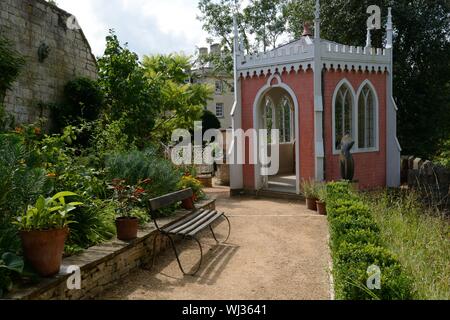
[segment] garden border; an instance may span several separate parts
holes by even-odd
[[[124,278],[135,270],[151,261],[153,240],[158,233],[154,225],[150,223],[140,230],[137,239],[129,242],[125,242],[115,239],[90,248],[77,255],[65,258],[62,267],[79,266],[81,273],[81,290],[68,290],[67,281],[72,274],[61,273],[52,278],[43,279],[37,284],[24,287],[18,287],[4,298],[11,300],[67,300],[94,299],[107,289],[112,286],[119,280]],[[171,217],[159,219],[159,223],[163,226],[176,222],[188,214],[186,210],[179,210]],[[215,199],[202,201],[197,204],[197,209],[215,209],[216,203]],[[156,246],[156,254],[168,248],[169,244],[166,238],[160,236]]]

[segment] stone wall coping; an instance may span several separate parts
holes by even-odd
[[[22,300],[27,299],[32,296],[37,296],[45,292],[50,288],[67,281],[70,275],[63,272],[64,268],[73,265],[79,266],[82,272],[87,269],[91,269],[105,262],[126,251],[131,249],[155,235],[157,231],[153,223],[151,222],[142,227],[138,232],[138,238],[128,242],[121,241],[116,238],[98,245],[86,249],[82,253],[64,258],[62,264],[60,273],[52,278],[44,278],[40,279],[39,283],[29,285],[19,286],[5,297],[8,300]],[[176,211],[173,216],[156,219],[160,226],[167,226],[176,222],[192,212],[193,211],[181,210]],[[196,203],[197,209],[207,208],[215,205],[216,199],[209,199]]]

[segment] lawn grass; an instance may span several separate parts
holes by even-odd
[[[448,218],[443,217],[438,210],[421,206],[417,195],[411,192],[398,194],[380,193],[367,195],[365,199],[372,209],[373,216],[380,229],[381,236],[384,246],[397,256],[402,265],[413,280],[414,298],[428,300],[440,299],[450,300],[450,226]]]

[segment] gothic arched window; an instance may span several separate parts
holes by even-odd
[[[376,140],[377,110],[375,94],[371,87],[366,83],[361,90],[358,99],[358,149],[371,149],[376,147]]]
[[[352,90],[347,83],[343,83],[340,87],[335,96],[334,107],[334,141],[336,150],[340,150],[341,141],[344,135],[349,134],[354,137],[353,119],[354,99]]]
[[[278,113],[277,120],[277,126],[280,131],[280,143],[290,143],[292,139],[292,110],[290,101],[287,97],[283,97],[280,104],[277,109]]]

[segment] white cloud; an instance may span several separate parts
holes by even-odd
[[[188,54],[194,54],[196,46],[205,45],[207,34],[201,29],[201,24],[196,18],[199,13],[197,8],[198,0],[79,0],[57,0],[58,5],[63,9],[75,15],[91,45],[94,54],[98,56],[103,53],[105,45],[105,38],[110,28],[115,29],[122,43],[128,42],[131,49],[141,55],[146,54],[178,52],[182,51]]]

